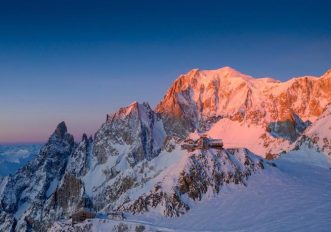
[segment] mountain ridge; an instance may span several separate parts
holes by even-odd
[[[265,132],[272,135],[278,134],[282,136],[286,139],[295,140],[299,135],[297,127],[298,123],[297,117],[302,121],[313,122],[322,112],[325,106],[331,102],[331,79],[328,72],[319,78],[311,77],[303,77],[297,78],[284,82],[275,81],[269,78],[255,79],[251,77],[247,78],[243,78],[236,70],[226,67],[219,72],[217,70],[204,72],[196,69],[180,76],[174,81],[172,85],[166,93],[160,103],[156,106],[155,111],[161,115],[168,133],[184,137],[196,130],[200,130],[200,132],[208,131],[215,122],[227,118],[240,124],[248,124],[258,126],[264,128]],[[234,75],[239,75],[239,79],[227,76],[228,72]],[[287,136],[286,133],[291,133],[291,136]],[[277,130],[273,132],[276,127]]]
[[[107,116],[105,121],[92,139],[84,135],[79,143],[75,143],[64,122],[60,123],[41,150],[37,158],[11,176],[0,179],[0,229],[8,231],[43,231],[50,227],[53,222],[64,218],[68,219],[78,208],[87,207],[103,214],[109,214],[115,211],[136,214],[152,211],[168,217],[179,216],[187,212],[192,202],[202,200],[206,194],[216,194],[228,185],[247,185],[251,176],[264,171],[265,167],[275,168],[272,163],[262,158],[274,159],[283,153],[309,145],[314,150],[324,152],[328,157],[331,141],[327,130],[322,132],[320,124],[331,121],[328,106],[331,102],[331,76],[329,71],[319,79],[305,77],[293,80],[285,88],[282,83],[268,78],[256,79],[228,67],[215,70],[203,71],[195,69],[177,78],[154,110],[146,103],[134,102]],[[215,138],[222,138],[225,146],[221,151],[216,149],[189,151],[181,150],[181,146],[187,138],[198,138],[203,134]],[[318,104],[312,103],[315,97],[320,100]],[[313,115],[308,115],[312,110],[316,110]]]

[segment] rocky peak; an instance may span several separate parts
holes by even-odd
[[[83,132],[82,139],[81,141],[85,141],[83,142],[88,141],[88,138],[86,134],[84,133]]]
[[[67,145],[65,146],[72,146],[75,144],[73,136],[67,132],[67,128],[65,123],[64,121],[60,123],[59,123],[52,135],[50,137],[47,144],[50,145],[54,144],[55,145],[60,147],[65,144]]]
[[[136,113],[138,113],[139,109],[139,103],[135,101],[130,104],[130,105],[125,107],[121,107],[118,111],[110,115],[107,115],[107,118],[106,123],[111,123],[116,120],[120,118],[124,119],[125,118],[130,115],[132,115]]]
[[[67,133],[67,129],[66,125],[64,121],[62,121],[62,122],[58,124],[53,134],[54,135],[59,138],[62,139],[63,139],[65,134]]]
[[[12,226],[14,231],[29,231],[32,225],[40,225],[40,215],[46,202],[56,189],[57,184],[64,174],[68,159],[75,148],[74,140],[72,135],[68,133],[65,123],[61,122],[57,127],[54,132],[50,137],[47,143],[41,148],[40,152],[35,159],[30,162],[25,166],[17,171],[14,175],[8,177],[6,184],[2,186],[3,193],[0,196],[0,211],[1,211],[10,217],[14,218]],[[2,232],[2,228],[0,224],[0,229]]]
[[[138,161],[145,159],[150,159],[158,154],[163,144],[163,127],[162,123],[147,103],[140,104],[136,102],[134,102],[128,106],[120,108],[117,112],[113,113],[97,132],[95,135],[94,147],[93,148],[94,154],[97,158],[99,163],[103,163],[106,162],[109,156],[116,156],[121,154],[121,149],[128,149],[126,155],[130,156],[126,159],[129,161],[130,165],[134,165]]]

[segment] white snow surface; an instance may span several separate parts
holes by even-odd
[[[267,165],[264,171],[251,176],[246,187],[242,185],[229,185],[223,188],[218,196],[206,197],[201,201],[195,202],[187,213],[180,217],[174,218],[166,218],[152,212],[139,215],[127,215],[127,219],[121,222],[133,230],[135,225],[143,225],[149,231],[262,231],[330,231],[331,225],[330,215],[331,209],[331,173],[330,166],[327,162],[324,155],[313,150],[307,150],[294,151],[284,155],[277,160],[273,161],[278,167]],[[120,223],[119,221],[94,219],[77,225],[79,227],[89,224],[91,231],[107,231]],[[51,231],[60,231],[60,229],[69,229],[70,224],[56,223]]]
[[[243,147],[247,148],[254,153],[262,157],[266,157],[266,154],[269,153],[277,154],[283,151],[287,151],[290,147],[289,141],[281,138],[275,138],[270,135],[266,132],[264,127],[260,126],[261,125],[248,124],[244,122],[233,121],[227,118],[224,118],[215,123],[210,129],[210,130],[205,133],[212,138],[219,138],[223,140],[224,146],[226,148]],[[189,136],[196,139],[200,136],[196,133],[193,133]]]
[[[90,161],[91,171],[88,172],[82,179],[85,185],[85,189],[86,193],[90,196],[92,196],[94,191],[96,191],[96,189],[107,181],[107,178],[105,174],[105,170],[109,170],[108,169],[113,166],[111,165],[115,163],[119,164],[115,167],[122,171],[128,168],[128,164],[127,163],[123,157],[126,152],[127,154],[127,152],[129,148],[126,144],[122,145],[118,144],[114,144],[115,149],[119,152],[120,156],[112,156],[108,157],[108,159],[106,163],[99,165],[98,166],[97,161],[95,157],[93,157]]]

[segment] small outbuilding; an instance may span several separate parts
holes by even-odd
[[[74,224],[82,222],[86,220],[87,219],[95,218],[96,215],[97,214],[90,209],[88,208],[82,208],[80,209],[79,209],[73,213],[71,219],[72,217],[72,224]]]

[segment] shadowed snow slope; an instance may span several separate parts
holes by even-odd
[[[319,117],[305,132],[298,140],[297,145],[299,146],[301,143],[306,142],[309,140],[310,144],[316,146],[319,151],[324,153],[328,158],[331,163],[331,104],[326,107],[324,111]]]

